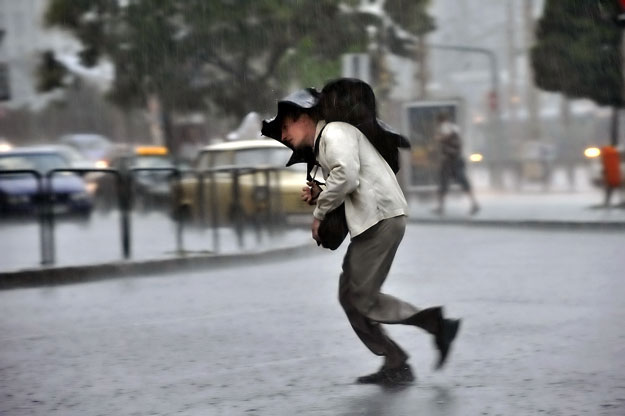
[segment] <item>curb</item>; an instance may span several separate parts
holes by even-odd
[[[515,220],[503,219],[499,220],[477,219],[450,218],[446,219],[410,218],[408,222],[425,225],[439,225],[462,226],[492,227],[496,226],[503,227],[512,227],[538,229],[572,229],[601,230],[608,231],[625,229],[625,222],[621,221],[574,221],[564,220],[560,221],[554,220]]]
[[[122,277],[135,277],[141,275],[147,275],[152,276],[187,270],[197,270],[232,266],[247,262],[272,261],[279,260],[291,256],[300,255],[305,253],[309,254],[313,245],[307,243],[301,245],[249,253],[193,255],[164,259],[159,259],[140,261],[122,261],[99,264],[27,269],[8,272],[0,272],[0,290],[37,287],[89,282]]]

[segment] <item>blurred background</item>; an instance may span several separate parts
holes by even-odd
[[[625,0],[0,0],[0,415],[335,415],[624,415],[625,227],[623,133]],[[261,120],[275,116],[277,100],[298,88],[322,86],[336,77],[358,77],[370,83],[376,93],[379,117],[410,140],[411,149],[401,149],[399,180],[409,202],[409,223],[384,290],[422,307],[445,304],[446,315],[464,319],[451,361],[443,372],[431,371],[434,354],[430,339],[398,324],[387,330],[408,351],[419,380],[416,388],[384,389],[355,385],[353,379],[376,368],[377,361],[354,335],[335,296],[343,254],[315,247],[310,231],[312,209],[298,198],[306,178],[306,166],[284,167],[292,152],[277,141],[260,136]],[[480,209],[473,209],[458,183],[450,187],[444,212],[435,213],[440,156],[435,140],[435,117],[444,110],[458,126],[466,169]]]
[[[438,158],[434,140],[435,116],[442,110],[449,112],[460,128],[468,174],[478,195],[530,194],[539,197],[568,192],[587,206],[623,206],[622,129],[623,120],[622,1],[611,0],[565,2],[541,0],[300,0],[296,1],[150,0],[74,1],[70,0],[0,0],[0,212],[4,231],[33,237],[19,252],[41,249],[44,264],[51,261],[49,238],[73,240],[75,233],[90,229],[96,245],[112,249],[97,259],[118,258],[120,226],[126,258],[138,233],[155,244],[148,231],[167,226],[172,239],[149,254],[172,250],[218,250],[220,242],[207,244],[203,232],[223,228],[232,231],[237,248],[245,245],[244,229],[255,229],[254,244],[262,243],[264,234],[309,222],[310,208],[298,202],[304,177],[303,167],[283,168],[290,153],[259,136],[261,120],[274,116],[278,99],[301,87],[322,87],[327,80],[343,76],[361,78],[374,86],[381,118],[408,137],[413,147],[402,152],[399,178],[417,216],[430,209],[436,191]],[[35,254],[23,262],[37,262]]]

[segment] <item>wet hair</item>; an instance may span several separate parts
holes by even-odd
[[[395,173],[399,170],[398,147],[409,147],[409,143],[400,135],[390,131],[387,126],[383,127],[377,119],[377,114],[375,94],[369,84],[359,79],[351,78],[341,78],[328,82],[323,88],[320,95],[318,107],[324,120],[329,123],[335,121],[346,122],[358,128],[368,139],[388,163]]]
[[[369,124],[376,121],[376,107],[375,96],[370,86],[361,80],[348,78],[342,78],[328,82],[322,89],[319,104],[320,110],[324,119],[328,122],[337,121],[342,121],[356,126]]]
[[[376,102],[374,93],[370,86],[362,80],[351,78],[340,78],[329,82],[322,88],[319,103],[320,110],[326,122],[340,121],[348,123],[358,128],[377,148],[381,145],[378,139],[380,136],[380,129],[377,120]]]
[[[289,103],[283,103],[279,109],[280,119],[280,125],[286,118],[290,118],[294,121],[296,121],[304,114],[308,115],[314,122],[318,121],[322,118],[320,114],[319,109],[317,106],[310,108],[303,108],[293,104]]]

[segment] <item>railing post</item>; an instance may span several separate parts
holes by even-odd
[[[216,254],[220,251],[219,217],[218,207],[217,200],[217,193],[216,174],[214,170],[210,170],[209,173],[210,184],[210,188],[211,220],[213,231],[213,249]]]
[[[184,224],[184,220],[181,215],[178,214],[176,224],[176,246],[178,254],[180,255],[184,253],[183,230]],[[182,176],[180,170],[174,167],[173,174],[176,181],[176,188],[181,194],[182,190],[181,178]],[[176,199],[178,199],[176,195]]]
[[[53,185],[53,176],[56,170],[51,170],[46,173],[44,183],[43,181],[44,195],[44,213],[46,225],[46,237],[47,247],[46,260],[44,264],[48,265],[55,263],[56,252],[55,243],[55,227],[54,208]]]
[[[268,168],[264,171],[267,200],[266,213],[268,233],[273,236],[274,230],[275,220],[273,211],[274,209],[273,199],[274,197],[274,192],[272,191],[271,180],[271,175],[274,170],[273,168]]]
[[[232,180],[232,198],[231,215],[233,218],[237,240],[239,248],[242,248],[244,245],[243,235],[242,216],[242,211],[240,203],[240,188],[239,179],[240,173],[239,169],[235,168],[231,170],[233,182]]]
[[[120,211],[121,240],[122,246],[122,254],[124,259],[129,259],[131,255],[130,234],[130,220],[129,216],[130,202],[130,191],[128,171],[120,172],[117,178],[117,194],[118,204]]]
[[[252,173],[252,198],[254,205],[253,220],[254,232],[255,230],[257,244],[260,244],[262,240],[261,223],[264,209],[261,211],[265,201],[261,199],[259,200],[258,196],[259,196],[256,192],[260,188],[258,179],[259,173],[262,174],[262,170],[253,167]],[[260,196],[264,197],[262,192]]]

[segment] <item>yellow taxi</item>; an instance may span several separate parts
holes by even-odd
[[[143,210],[168,208],[170,204],[170,186],[174,162],[166,147],[155,145],[116,145],[103,160],[98,161],[98,167],[115,169],[123,174],[129,172],[133,169],[162,169],[160,170],[140,170],[132,172],[133,193],[135,206]],[[115,177],[109,174],[99,174],[95,180],[95,193],[96,207],[101,210],[109,210],[117,206],[116,183]]]
[[[252,220],[260,215],[287,216],[298,214],[312,214],[313,207],[300,200],[301,189],[306,185],[306,164],[299,164],[288,167],[285,166],[291,155],[291,150],[274,140],[264,139],[255,140],[240,140],[209,145],[201,149],[195,161],[193,175],[186,175],[180,183],[180,187],[173,195],[177,195],[174,212],[194,221],[203,221],[207,224],[217,220],[219,224],[227,223],[235,219]]]

